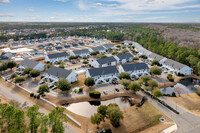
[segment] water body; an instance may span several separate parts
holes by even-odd
[[[198,88],[193,87],[196,85],[200,85],[199,82],[200,84],[199,80],[198,80],[191,78],[187,78],[189,79],[184,79],[179,81],[179,83],[178,83],[174,86],[165,88],[161,88],[161,92],[165,94],[172,94],[172,92],[176,92],[174,93],[178,94],[177,90],[178,91],[180,92],[180,94],[184,94],[195,93],[197,89]]]
[[[115,103],[118,104],[119,108],[122,109],[129,107],[130,107],[130,105],[128,101],[122,99],[125,99],[123,98],[116,98],[114,99],[103,101],[93,103],[85,102],[75,103],[71,104],[67,107],[66,108],[72,112],[73,112],[79,115],[87,117],[91,117],[93,114],[97,113],[97,108],[101,105],[107,105],[111,103]]]

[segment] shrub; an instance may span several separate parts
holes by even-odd
[[[173,96],[171,97],[176,97],[176,93],[174,92],[173,91],[171,95]]]
[[[198,88],[198,90],[196,92],[197,95],[200,96],[200,88]]]
[[[174,79],[171,74],[168,74],[167,77],[168,80],[172,82],[174,82]]]
[[[37,99],[40,99],[40,95],[37,95]]]
[[[89,94],[90,97],[95,98],[100,98],[101,96],[101,92],[97,91],[90,91]]]
[[[30,97],[33,97],[34,95],[34,93],[30,93]]]
[[[83,92],[83,88],[79,88],[79,93]]]
[[[37,98],[37,95],[34,95],[34,98]]]
[[[163,70],[157,67],[153,67],[150,69],[150,73],[154,75],[161,75],[162,71]]]
[[[137,57],[133,57],[133,60],[139,60],[139,58]]]

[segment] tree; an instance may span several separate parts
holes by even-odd
[[[86,77],[84,84],[89,87],[93,86],[95,84],[94,79],[95,78],[89,77],[87,79]]]
[[[141,76],[140,79],[144,82],[145,86],[149,85],[147,83],[151,78],[147,75],[143,75],[145,76]]]
[[[55,109],[50,112],[52,113],[49,113],[49,123],[52,129],[51,130],[52,133],[64,133],[64,129],[63,122],[61,121],[65,120],[66,122],[66,117],[64,113],[64,110],[66,110],[62,107],[56,107]]]
[[[64,69],[66,67],[62,64],[60,64],[59,67],[60,68]]]
[[[38,105],[34,105],[30,107],[29,107],[27,111],[27,115],[30,119],[29,126],[29,130],[30,128],[31,133],[37,133],[39,125],[40,125],[40,117],[39,106]]]
[[[16,77],[14,82],[16,83],[20,83],[26,80],[26,78],[22,76],[18,76],[20,77]]]
[[[89,58],[87,56],[83,56],[84,61],[85,60]]]
[[[11,74],[10,79],[14,79],[14,78],[18,76],[16,75],[18,74],[15,73]]]
[[[139,58],[137,57],[133,57],[133,60],[139,60]]]
[[[30,73],[33,69],[34,68],[26,68],[23,70],[23,74],[26,75],[26,74],[29,75]]]
[[[200,74],[200,60],[197,65],[198,74]]]
[[[39,93],[39,95],[43,95],[46,91],[48,94],[49,90],[49,89],[48,85],[44,85],[46,84],[42,85],[41,85],[38,90],[37,93]]]
[[[41,73],[40,70],[33,70],[31,71],[30,72],[30,76],[34,78],[38,77]]]
[[[105,121],[106,115],[106,111],[108,107],[106,105],[102,105],[98,107],[97,112],[103,116],[103,121]]]
[[[97,113],[91,116],[91,122],[92,124],[96,124],[98,129],[98,125],[103,121],[103,116],[101,114]]]
[[[155,65],[160,66],[160,64],[158,60],[153,60],[151,63],[152,67],[153,66]]]
[[[57,85],[58,89],[62,90],[63,91],[69,91],[71,89],[71,85],[66,79],[62,78],[58,80]]]
[[[130,79],[130,74],[125,72],[121,72],[119,75],[119,78],[122,79]]]
[[[130,81],[126,79],[122,79],[121,81],[120,79],[120,84],[124,86],[125,89],[128,89],[128,85],[129,86],[131,82]]]
[[[128,88],[133,91],[135,92],[141,90],[141,85],[137,82],[132,82],[129,86]]]
[[[154,75],[161,75],[162,71],[163,70],[157,67],[153,67],[150,69],[150,73]]]
[[[155,88],[153,91],[153,96],[158,97],[162,96],[163,95],[159,88]]]
[[[152,90],[156,87],[158,87],[158,83],[154,80],[149,80],[148,83],[147,83],[151,90]]]
[[[49,120],[47,115],[42,115],[40,119],[41,119],[39,131],[39,133],[48,133],[48,124]]]
[[[88,62],[89,61],[85,60],[84,59],[83,64],[88,64]]]
[[[116,103],[111,103],[110,105],[109,103],[107,110],[106,111],[107,117],[110,121],[113,126],[115,127],[119,127],[120,125],[120,120],[124,118],[123,114],[119,107]]]
[[[12,61],[9,61],[7,64],[7,68],[10,68],[11,69],[17,66],[16,62]]]

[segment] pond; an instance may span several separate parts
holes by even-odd
[[[118,104],[119,108],[122,109],[129,107],[130,107],[130,105],[126,98],[124,98],[120,97],[122,98],[117,98],[109,100],[96,102],[95,103],[83,102],[70,104],[68,107],[65,107],[70,111],[79,115],[87,117],[90,117],[97,112],[97,110],[98,106],[103,105],[107,105],[111,103],[115,103]],[[97,105],[94,105],[95,104]]]
[[[175,92],[177,95],[178,93],[182,94],[195,93],[197,89],[196,87],[195,89],[195,86],[200,85],[199,82],[200,84],[199,80],[198,80],[191,78],[186,78],[188,79],[183,79],[178,82],[180,83],[178,83],[174,86],[165,88],[161,88],[161,92],[165,94],[172,94],[172,92]]]

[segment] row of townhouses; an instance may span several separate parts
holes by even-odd
[[[144,63],[134,63],[132,64],[123,64],[118,66],[118,70],[116,67],[117,66],[109,66],[96,68],[88,69],[85,73],[86,78],[90,77],[94,78],[95,84],[104,83],[111,83],[113,81],[119,81],[119,73],[124,72],[129,73],[132,79],[133,78],[138,78],[143,75],[150,75],[149,72],[149,67]]]
[[[173,72],[175,74],[192,75],[193,73],[193,69],[190,67],[186,65],[173,60],[167,58],[160,55],[154,53],[146,49],[142,46],[139,44],[135,42],[129,41],[124,41],[124,45],[127,45],[132,44],[135,48],[135,49],[138,53],[140,55],[146,55],[148,57],[147,61],[150,62],[154,60],[158,60],[159,62],[162,66],[162,68],[167,69],[169,71]]]

